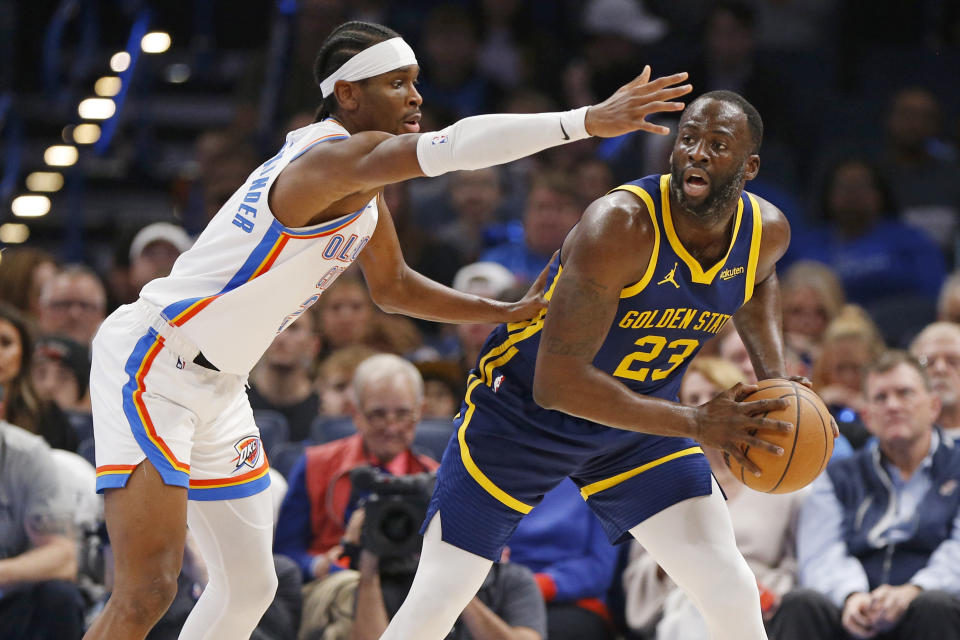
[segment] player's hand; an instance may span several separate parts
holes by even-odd
[[[688,84],[673,86],[687,79],[688,74],[683,72],[651,80],[651,70],[648,64],[639,76],[619,89],[611,96],[601,103],[590,107],[586,112],[585,125],[587,131],[590,135],[602,137],[615,137],[637,130],[641,130],[665,136],[671,132],[668,127],[653,124],[645,120],[647,116],[657,113],[682,111],[685,106],[682,102],[671,101],[692,91],[692,85]]]
[[[811,390],[813,390],[812,382],[805,376],[794,375],[787,378],[790,381],[794,382],[803,386]]]
[[[871,592],[872,600],[871,612],[872,618],[872,628],[881,632],[889,630],[897,624],[911,603],[921,592],[920,587],[912,584],[906,584],[898,586],[884,585],[879,586]]]
[[[790,433],[794,427],[791,423],[763,417],[767,413],[785,408],[789,405],[785,398],[773,398],[743,402],[746,397],[758,390],[756,385],[737,384],[696,409],[696,433],[693,438],[704,445],[716,448],[737,460],[747,470],[759,476],[761,470],[743,453],[746,447],[763,449],[778,455],[783,455],[783,448],[761,438],[759,432],[764,431]]]
[[[864,639],[873,638],[878,632],[873,629],[870,610],[872,602],[872,596],[868,593],[857,592],[848,596],[843,608],[841,619],[843,628],[856,638]]]
[[[514,322],[528,320],[534,317],[547,306],[547,302],[543,295],[543,292],[551,265],[558,252],[555,252],[522,299],[516,302],[507,304],[507,313],[502,322]]]

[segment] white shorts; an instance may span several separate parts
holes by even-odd
[[[246,393],[246,377],[212,370],[193,363],[199,349],[159,316],[157,308],[143,300],[119,308],[103,322],[93,342],[90,382],[97,467],[97,491],[125,486],[131,472],[146,458],[153,464],[166,484],[188,488],[188,498],[195,500],[219,500],[246,497],[264,490],[270,485],[269,467]]]

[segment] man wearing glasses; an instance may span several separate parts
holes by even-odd
[[[913,341],[910,347],[911,352],[925,368],[930,378],[933,389],[940,398],[941,408],[937,422],[944,432],[956,440],[960,437],[960,325],[950,322],[935,322],[924,328]]]
[[[105,317],[106,305],[106,291],[103,284],[95,272],[83,265],[68,265],[46,283],[40,293],[40,314],[38,320],[41,331],[46,334],[62,334],[89,348],[94,335]]]

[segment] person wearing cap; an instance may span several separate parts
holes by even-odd
[[[145,284],[136,303],[119,308],[102,326],[94,343],[91,385],[98,472],[97,490],[105,493],[105,515],[116,559],[116,590],[87,633],[88,640],[144,637],[174,598],[187,522],[211,573],[209,584],[182,629],[181,639],[248,637],[272,599],[277,583],[271,552],[272,510],[267,463],[245,391],[246,376],[277,334],[294,322],[353,261],[360,264],[373,299],[383,310],[446,323],[524,321],[544,306],[540,281],[518,302],[496,301],[448,289],[412,271],[404,261],[389,212],[380,195],[385,184],[506,163],[551,147],[592,136],[611,137],[639,130],[665,135],[669,129],[646,122],[647,115],[684,108],[676,99],[691,91],[684,73],[651,80],[650,67],[600,104],[559,113],[486,115],[464,119],[440,131],[421,134],[417,59],[399,34],[373,22],[348,22],[336,28],[321,46],[314,71],[323,97],[315,123],[289,133],[277,154],[260,165],[213,218],[192,247],[178,258],[170,274]]]
[[[182,227],[168,222],[157,222],[145,226],[134,237],[129,248],[130,268],[130,282],[134,291],[138,291],[151,280],[169,275],[177,258],[192,246],[193,241]]]
[[[83,345],[63,335],[51,335],[40,338],[36,343],[30,373],[38,397],[45,401],[51,401],[62,410],[89,414],[91,409],[88,391],[90,364],[89,350]]]

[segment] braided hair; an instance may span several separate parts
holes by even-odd
[[[321,46],[314,63],[314,79],[318,85],[356,54],[371,46],[392,38],[399,37],[398,33],[387,27],[374,23],[359,21],[349,21],[335,28]],[[318,109],[315,121],[320,121],[334,113],[339,106],[334,92],[323,99]]]

